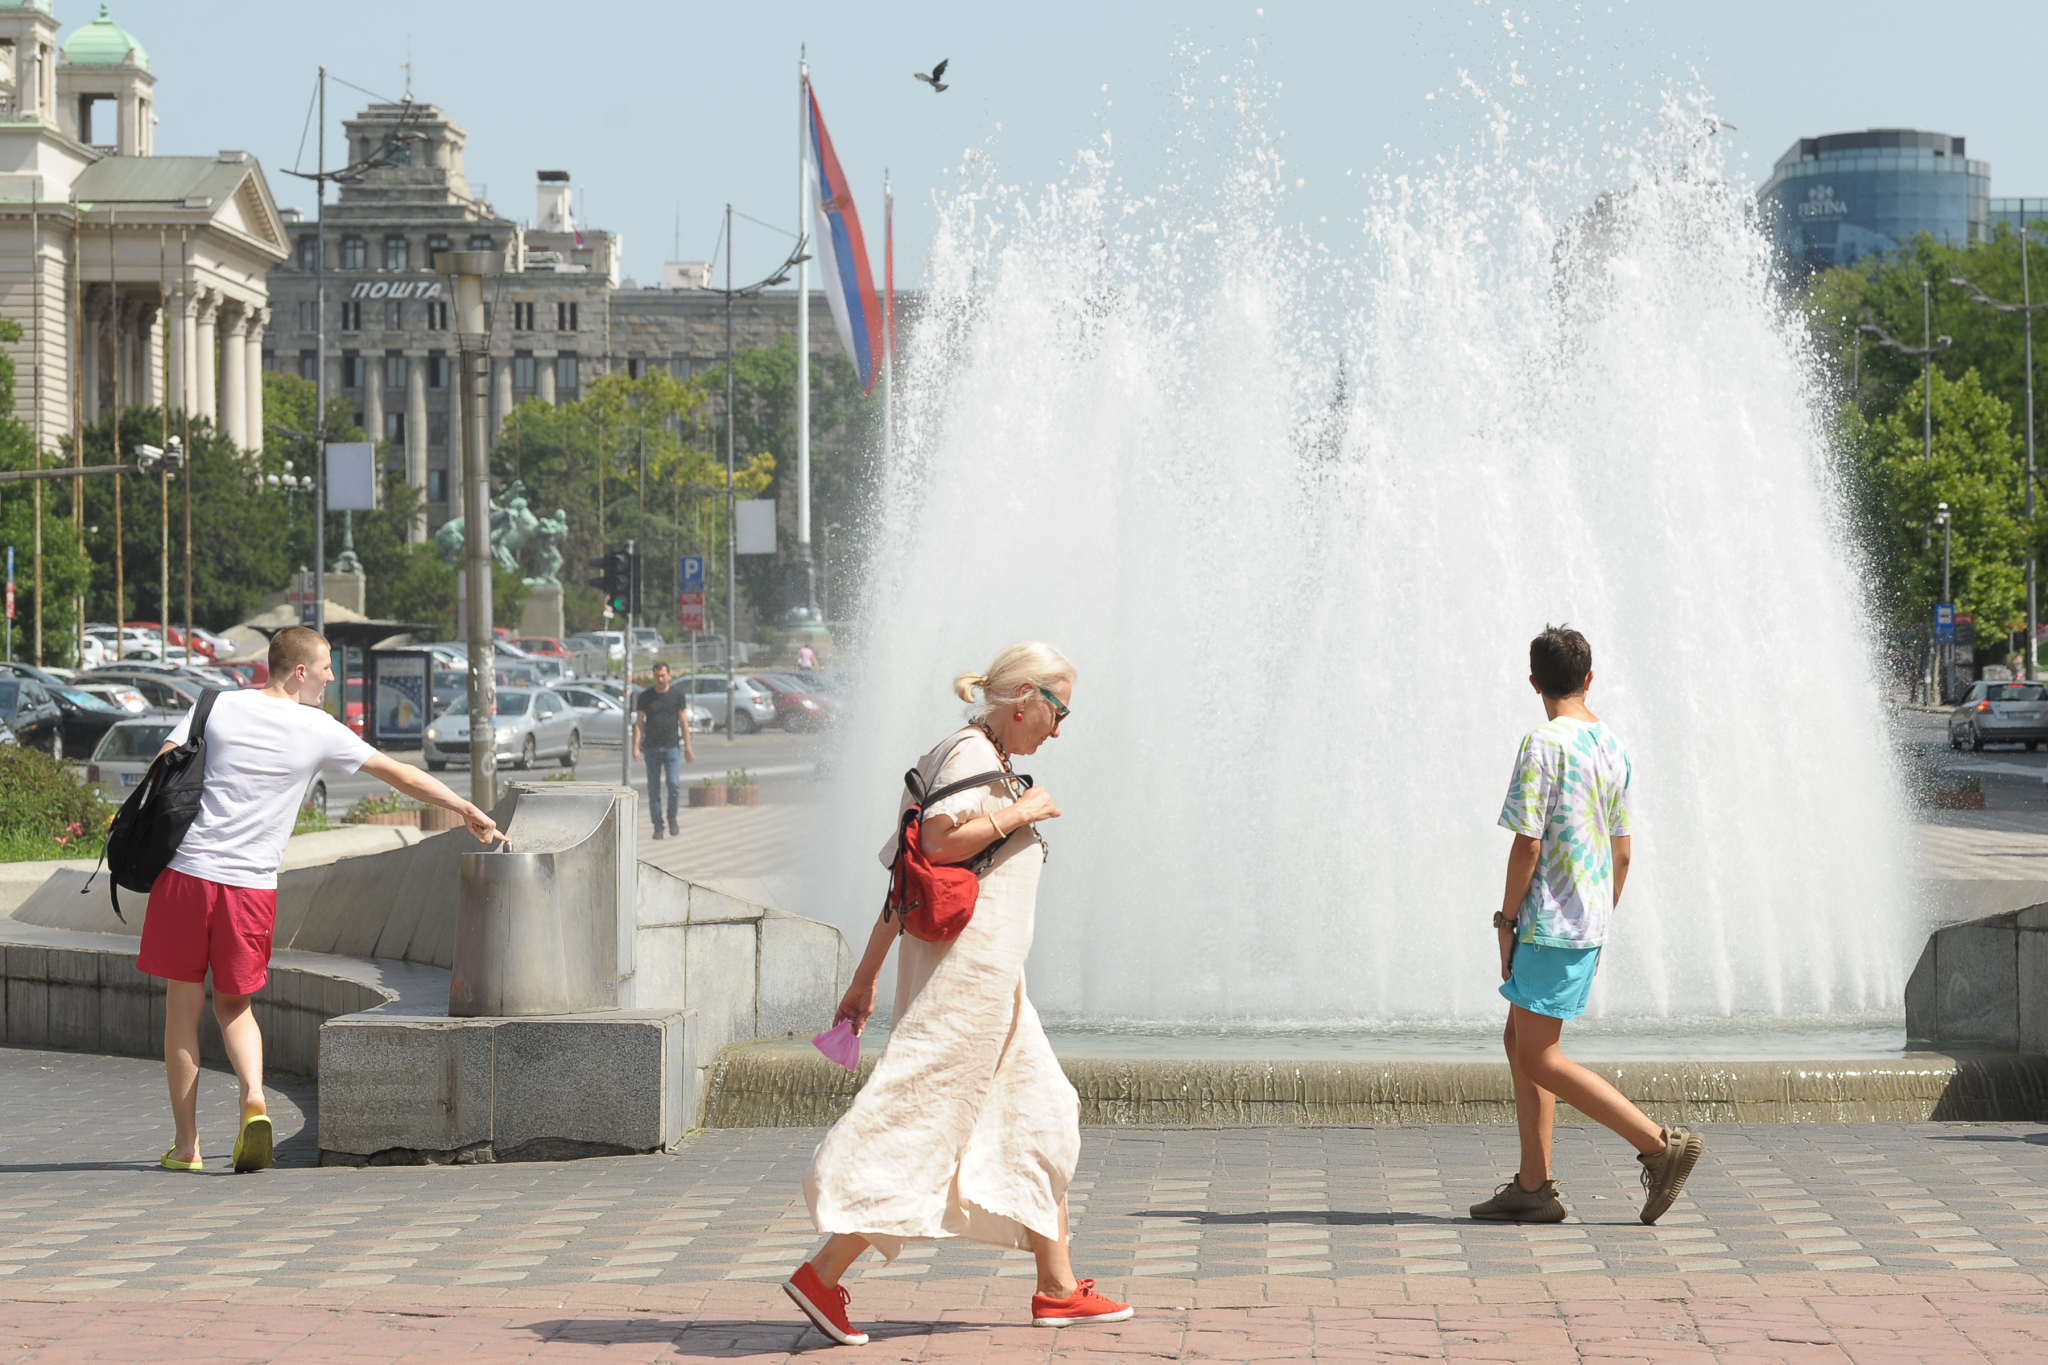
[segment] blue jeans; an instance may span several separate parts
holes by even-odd
[[[664,829],[662,788],[665,780],[667,794],[668,824],[675,824],[681,803],[681,773],[682,751],[679,746],[643,747],[643,756],[646,764],[650,811],[655,831],[660,834]]]

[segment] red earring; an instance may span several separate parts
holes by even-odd
[[[1013,719],[1020,722],[1024,717],[1021,709],[1013,712]]]

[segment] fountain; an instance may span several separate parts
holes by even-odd
[[[1779,294],[1767,245],[1694,107],[1675,102],[1631,157],[1590,172],[1532,136],[1503,133],[1487,153],[1362,194],[1362,225],[1301,244],[1276,222],[1285,179],[1254,121],[1221,167],[1152,195],[1123,189],[1104,160],[1084,155],[1069,184],[1026,193],[984,174],[946,205],[899,394],[903,434],[880,512],[858,725],[843,741],[840,836],[820,854],[841,869],[872,860],[902,768],[958,720],[945,681],[1017,637],[1055,641],[1081,669],[1073,722],[1029,767],[1060,801],[1028,978],[1048,1023],[1093,1029],[1492,1027],[1501,1016],[1493,932],[1508,835],[1494,826],[1518,737],[1543,716],[1525,680],[1526,640],[1551,621],[1579,626],[1595,645],[1594,705],[1633,752],[1637,857],[1593,998],[1592,1020],[1893,1021],[1925,929],[1911,903],[1907,818],[1889,754],[1862,587],[1830,475],[1822,372]],[[863,895],[840,918],[856,940],[872,912]]]

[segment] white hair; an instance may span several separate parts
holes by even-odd
[[[997,706],[1009,704],[1035,685],[1051,688],[1057,682],[1072,682],[1076,675],[1075,667],[1065,656],[1047,643],[1023,640],[1002,650],[984,672],[968,672],[958,675],[954,682],[956,694],[971,705],[970,719],[981,719]]]

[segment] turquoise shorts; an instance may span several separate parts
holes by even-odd
[[[1510,978],[1498,988],[1502,997],[1528,1011],[1564,1020],[1573,1019],[1584,1013],[1594,978],[1600,947],[1566,948],[1517,941],[1513,949]]]

